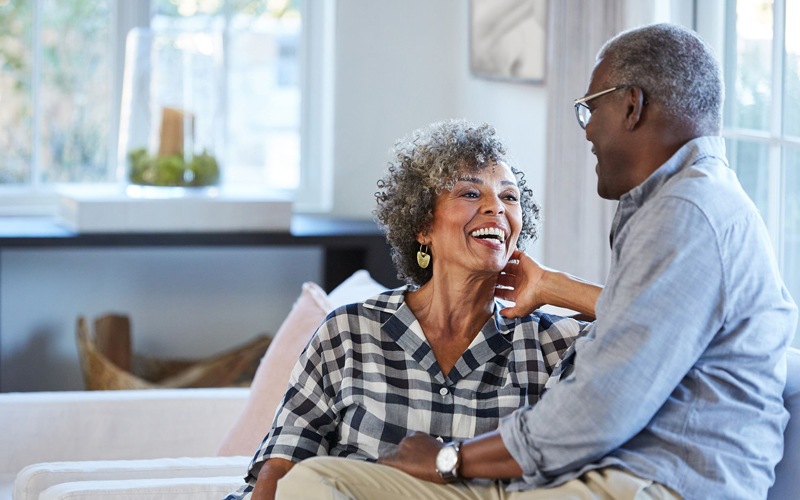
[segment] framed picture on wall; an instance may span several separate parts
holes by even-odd
[[[545,77],[546,60],[547,16],[547,0],[470,0],[470,64],[472,73],[476,76],[485,78],[526,82],[543,82]]]

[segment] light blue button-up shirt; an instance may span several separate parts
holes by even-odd
[[[574,370],[548,391],[537,405],[523,408],[502,421],[500,429],[504,443],[524,471],[524,484],[516,480],[512,487],[544,487],[559,484],[592,469],[615,466],[668,486],[686,498],[764,498],[774,479],[774,467],[782,455],[782,433],[789,417],[781,402],[786,373],[784,351],[796,329],[797,309],[781,279],[763,222],[726,163],[724,143],[720,137],[701,137],[688,143],[640,185],[621,198],[612,228],[613,255],[609,277],[596,305],[597,320],[592,331],[575,343]]]

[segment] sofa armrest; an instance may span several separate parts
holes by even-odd
[[[184,478],[141,480],[130,480],[84,481],[58,484],[47,489],[39,496],[39,500],[58,500],[91,498],[121,500],[218,500],[237,489],[242,482],[241,478],[234,476],[221,476],[206,478]]]
[[[49,488],[58,484],[97,481],[156,480],[182,478],[207,478],[225,476],[238,477],[238,485],[242,484],[251,457],[203,457],[169,458],[141,460],[74,461],[68,462],[49,462],[30,465],[21,470],[14,483],[14,500],[37,500],[40,494]]]
[[[165,389],[130,391],[78,391],[0,394],[0,428],[11,430],[0,434],[0,475],[13,477],[25,466],[41,462],[213,456],[227,431],[244,406],[249,390],[241,388],[215,388],[211,389]]]

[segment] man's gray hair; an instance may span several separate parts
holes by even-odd
[[[609,70],[610,85],[629,84],[643,88],[647,100],[652,103],[658,103],[666,113],[674,117],[691,121],[706,133],[718,133],[720,129],[724,91],[719,65],[709,45],[691,30],[672,24],[655,24],[623,32],[606,42],[596,58],[604,60]]]

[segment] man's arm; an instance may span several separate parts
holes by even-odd
[[[523,471],[506,448],[498,431],[493,431],[462,442],[460,450],[461,463],[458,469],[458,478],[489,478],[496,479],[520,477]],[[391,454],[380,458],[377,463],[392,466],[421,479],[440,483],[444,482],[435,470],[435,456],[444,444],[427,434],[416,433],[403,439],[397,449]]]
[[[526,481],[542,485],[554,477],[604,457],[637,435],[653,418],[703,353],[722,325],[724,281],[715,230],[695,205],[677,198],[666,198],[649,203],[647,216],[626,223],[627,238],[615,250],[615,261],[607,285],[597,304],[598,319],[589,335],[577,341],[574,369],[567,379],[553,387],[539,403],[516,412],[502,421],[499,429],[508,450],[523,469]],[[686,227],[692,227],[691,237],[687,237]]]
[[[291,461],[279,458],[271,458],[264,463],[259,471],[256,484],[252,494],[252,500],[274,500],[278,481],[285,476],[294,465]]]
[[[531,313],[536,309],[547,304],[570,309],[582,314],[584,318],[595,319],[595,305],[601,291],[602,287],[567,274],[549,269],[539,265],[531,257],[520,251],[515,251],[509,263],[498,278],[496,296],[498,298],[515,302],[515,306],[506,308],[500,311],[502,315],[511,318],[521,317]]]

